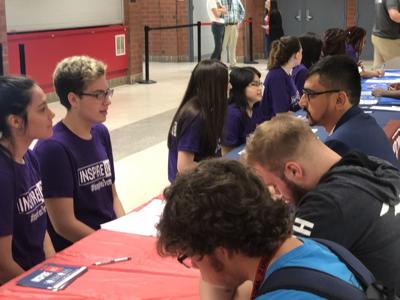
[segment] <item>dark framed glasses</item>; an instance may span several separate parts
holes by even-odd
[[[112,95],[113,97],[114,89],[107,89],[103,91],[97,91],[92,93],[84,92],[83,92],[78,95],[83,96],[90,96],[95,98],[100,101],[105,101],[109,96],[111,99]]]
[[[338,89],[329,90],[317,92],[306,88],[302,90],[303,96],[306,96],[308,101],[310,101],[310,97],[311,99],[312,97],[324,94],[340,92],[340,90]]]
[[[177,261],[181,264],[187,268],[191,268],[191,264],[187,262],[188,256],[185,254],[181,255],[180,254],[177,258]]]

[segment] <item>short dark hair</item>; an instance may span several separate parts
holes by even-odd
[[[232,252],[241,253],[250,257],[255,257],[272,254],[279,246],[285,240],[291,235],[291,224],[286,204],[280,200],[273,200],[270,194],[257,175],[237,161],[217,159],[203,161],[193,170],[178,176],[171,186],[164,191],[166,202],[165,209],[157,226],[158,232],[157,250],[160,255],[166,255],[177,256],[183,254],[190,256],[197,255],[202,256],[212,254],[217,247],[223,247]]]
[[[319,75],[321,84],[325,86],[328,89],[338,89],[346,92],[352,105],[358,105],[360,100],[361,92],[361,78],[359,73],[357,64],[352,59],[345,55],[336,55],[332,56],[328,56],[323,58],[311,68],[307,77],[308,78],[314,75]]]

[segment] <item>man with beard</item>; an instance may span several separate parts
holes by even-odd
[[[358,106],[361,93],[361,80],[357,65],[352,59],[346,56],[336,55],[338,56],[329,56],[322,59],[312,67],[305,81],[303,93],[299,103],[302,108],[307,112],[307,117],[311,126],[316,125],[323,126],[329,135],[325,142],[331,149],[341,155],[346,155],[351,149],[360,151],[368,155],[372,155],[388,161],[398,168],[399,164],[384,132],[373,117],[367,114]]]
[[[392,292],[396,289],[400,290],[400,172],[386,161],[357,152],[352,152],[342,157],[321,142],[312,132],[307,123],[289,114],[280,114],[270,121],[260,124],[247,142],[244,159],[247,164],[252,166],[265,183],[279,196],[296,206],[293,229],[295,234],[328,239],[340,244],[348,249],[369,268],[380,283]],[[315,91],[324,91],[324,89],[315,87]]]

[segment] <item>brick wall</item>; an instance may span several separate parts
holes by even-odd
[[[3,54],[3,70],[4,74],[7,73],[8,67],[8,57],[7,36],[6,22],[5,5],[5,0],[0,0],[0,43],[2,44]]]
[[[354,26],[356,22],[356,12],[357,0],[347,0],[347,26]],[[363,1],[361,0],[360,0],[358,1]]]

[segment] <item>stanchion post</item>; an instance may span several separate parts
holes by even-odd
[[[253,22],[252,18],[249,18],[249,60],[244,63],[251,64],[257,64],[258,62],[253,60]]]
[[[202,61],[201,60],[201,23],[199,20],[197,23],[197,28],[198,46],[197,53],[198,51],[198,62]]]
[[[4,75],[4,71],[3,67],[4,69],[3,60],[3,47],[1,42],[0,45],[0,76]]]
[[[26,75],[26,68],[25,55],[25,51],[24,44],[19,44],[19,49],[20,67],[20,74],[22,75]]]
[[[146,25],[144,27],[145,46],[145,80],[139,80],[138,82],[142,84],[149,84],[156,83],[156,81],[150,80],[149,77],[149,35],[150,27]]]

